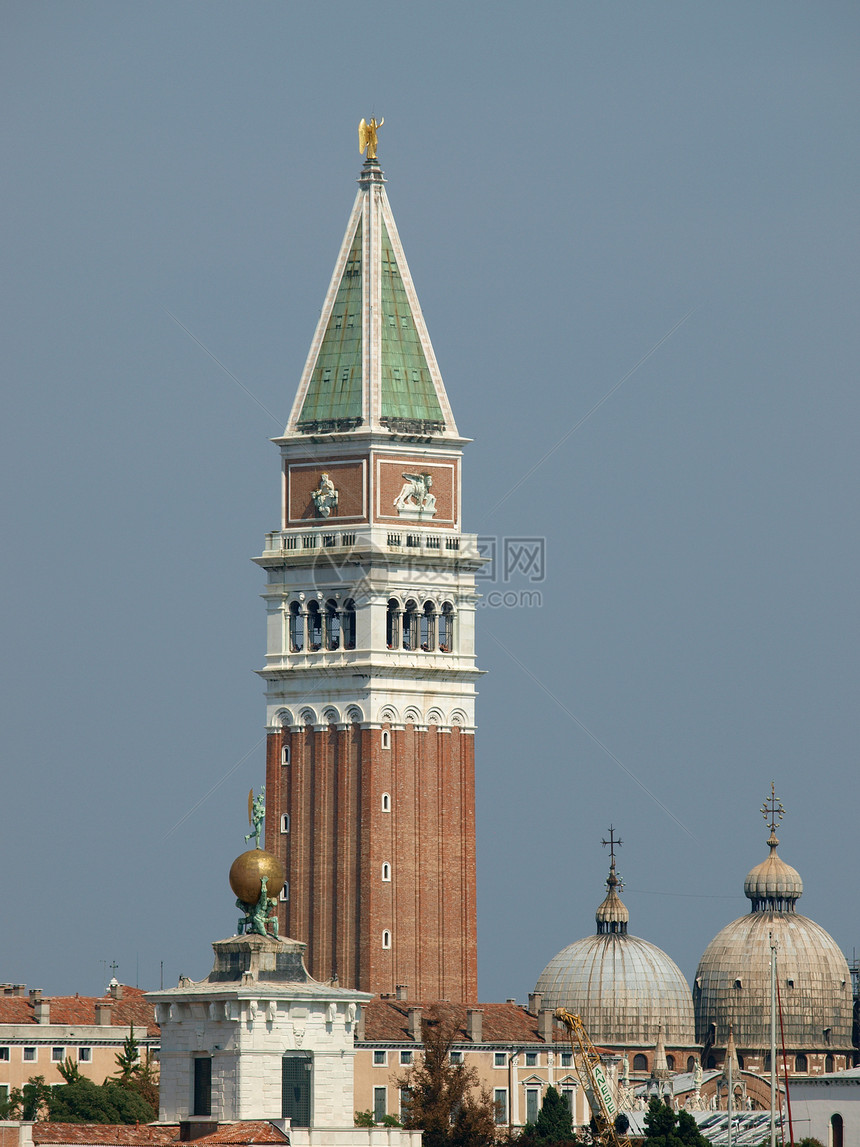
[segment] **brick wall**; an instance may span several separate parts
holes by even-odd
[[[328,980],[336,971],[341,985],[379,993],[394,991],[397,984],[408,984],[410,996],[458,1001],[475,998],[477,986],[474,790],[474,737],[456,730],[417,729],[409,725],[402,729],[318,728],[270,733],[267,759],[267,847],[283,859],[289,885],[289,901],[280,908],[283,934],[308,943],[307,964],[314,978]],[[282,814],[290,816],[290,833],[280,833]],[[283,745],[290,748],[290,765],[281,765]],[[382,938],[384,930],[391,933],[391,948],[383,949]],[[383,731],[390,734],[390,748],[382,748]],[[390,811],[383,809],[383,793],[390,794]],[[390,880],[383,880],[383,864],[390,865]]]

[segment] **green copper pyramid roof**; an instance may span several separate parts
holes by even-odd
[[[435,435],[457,438],[457,430],[387,198],[384,177],[376,159],[366,161],[359,180],[359,189],[285,433],[320,434],[369,430],[376,433]]]
[[[442,421],[443,416],[425,355],[418,336],[415,323],[387,229],[383,222],[381,252],[381,377],[380,416],[385,419],[414,419]]]
[[[359,220],[315,366],[299,419],[300,425],[314,420],[347,419],[362,419],[362,226]]]

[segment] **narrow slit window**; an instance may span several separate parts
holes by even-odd
[[[384,930],[382,934],[382,948],[387,950],[391,948],[391,934],[389,930]]]
[[[391,745],[390,738],[390,733],[387,729],[382,732],[381,747],[386,750],[390,749]]]
[[[381,802],[382,812],[391,812],[391,798],[389,793],[385,792],[382,795]]]
[[[285,813],[281,817],[281,826],[280,830],[282,834],[288,834],[290,831],[290,815]]]
[[[284,744],[281,749],[281,765],[285,767],[290,764],[290,747]]]
[[[382,866],[382,878],[383,882],[391,882],[391,866],[389,862],[384,862]]]

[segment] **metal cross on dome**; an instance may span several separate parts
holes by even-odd
[[[602,840],[602,845],[610,847],[610,854],[611,866],[614,867],[615,863],[615,846],[621,846],[623,842],[620,837],[617,840],[614,836],[614,827],[610,824],[609,836],[609,840]]]
[[[770,829],[773,834],[786,813],[780,800],[775,795],[775,785],[772,780],[770,798],[764,802],[761,811],[766,823]]]

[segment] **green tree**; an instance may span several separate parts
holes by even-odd
[[[570,1142],[573,1138],[573,1128],[572,1115],[569,1105],[556,1088],[551,1085],[547,1087],[534,1129],[534,1136],[540,1143],[553,1144]]]
[[[709,1141],[699,1132],[697,1123],[691,1114],[685,1111],[677,1113],[658,1098],[651,1098],[645,1120],[646,1137],[644,1147],[709,1147]]]
[[[77,1082],[81,1078],[81,1074],[79,1066],[77,1062],[72,1060],[71,1056],[67,1056],[63,1062],[58,1064],[58,1070],[66,1084]]]
[[[51,1089],[47,1102],[49,1119],[53,1122],[109,1124],[149,1123],[157,1118],[157,1112],[134,1088],[124,1086],[118,1081],[109,1079],[99,1086],[85,1076],[74,1082]]]
[[[129,1036],[124,1040],[122,1051],[114,1056],[117,1065],[120,1083],[128,1084],[139,1066],[139,1044],[134,1034],[134,1028],[131,1024]]]
[[[42,1075],[30,1078],[23,1088],[12,1088],[5,1103],[0,1104],[0,1118],[5,1119],[32,1121],[43,1120],[48,1117],[48,1104],[52,1091]]]
[[[450,1054],[456,1030],[452,1021],[435,1010],[422,1022],[423,1058],[397,1081],[400,1087],[408,1087],[410,1098],[403,1124],[407,1129],[423,1129],[423,1147],[489,1147],[495,1140],[494,1108],[488,1089],[480,1090],[477,1072],[461,1063],[451,1063]]]

